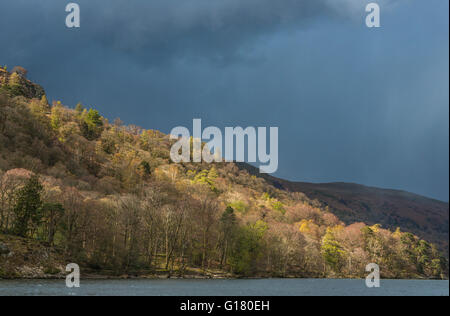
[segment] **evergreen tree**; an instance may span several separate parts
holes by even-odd
[[[15,215],[14,232],[17,236],[26,237],[32,224],[39,224],[42,217],[41,210],[42,205],[41,194],[43,188],[37,176],[33,176],[26,182],[25,186],[18,191],[16,203],[13,209]]]
[[[84,110],[82,116],[82,120],[81,127],[84,137],[88,139],[89,140],[93,140],[99,137],[102,131],[103,123],[102,118],[97,110],[90,109],[89,111]]]
[[[322,249],[322,255],[325,261],[332,269],[334,271],[338,273],[341,272],[341,269],[344,263],[344,258],[345,252],[342,247],[336,239],[333,233],[331,228],[327,228],[327,231],[324,237],[323,236],[321,251]]]

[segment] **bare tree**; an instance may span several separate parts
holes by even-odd
[[[26,78],[28,71],[24,68],[20,66],[16,66],[12,69],[12,73],[16,73],[25,78]]]

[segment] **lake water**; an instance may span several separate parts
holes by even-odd
[[[381,280],[381,288],[367,288],[364,280],[354,280],[304,279],[256,279],[248,280],[244,279],[236,280],[187,280],[183,279],[153,280],[137,279],[135,280],[81,280],[81,287],[69,289],[65,285],[65,280],[0,280],[0,296],[21,295],[48,295],[52,296],[69,295],[92,296],[117,295],[136,296],[232,296],[309,296],[320,295],[331,296],[335,295],[344,296],[385,296],[449,296],[449,281],[409,280]]]

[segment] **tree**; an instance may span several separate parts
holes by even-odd
[[[7,232],[11,229],[11,221],[13,217],[13,208],[16,202],[17,193],[19,189],[29,178],[32,175],[30,171],[23,169],[12,169],[0,176],[0,230]]]
[[[12,73],[16,73],[21,76],[25,78],[26,78],[26,76],[28,72],[26,69],[20,66],[16,66],[12,69]]]
[[[253,224],[249,224],[239,229],[232,249],[230,261],[233,273],[240,275],[250,275],[257,272],[258,260],[262,253],[262,240],[268,228],[267,223],[260,220]]]
[[[431,268],[432,258],[432,249],[431,245],[427,242],[423,240],[420,240],[417,245],[416,250],[415,248],[417,259],[417,268],[418,272],[422,274],[424,273],[428,275],[429,275],[433,274],[430,272]]]
[[[322,241],[322,245],[321,249],[323,257],[325,261],[336,273],[340,273],[342,267],[344,263],[344,258],[345,252],[342,247],[336,239],[334,235],[333,230],[329,227]]]
[[[52,107],[51,112],[50,118],[51,126],[56,132],[61,127],[63,123],[62,115],[63,117],[63,108],[61,105],[57,105]]]
[[[58,203],[45,203],[42,207],[42,216],[44,217],[46,224],[47,240],[50,245],[53,245],[55,235],[58,223],[64,214],[64,209],[62,205]]]
[[[13,96],[17,96],[22,95],[24,94],[24,90],[21,82],[21,78],[19,74],[15,72],[13,72],[9,78],[7,89]]]
[[[78,103],[75,108],[75,110],[80,116],[83,111],[84,109],[84,106],[80,103]]]
[[[201,265],[203,270],[206,270],[207,266],[209,266],[209,255],[211,251],[213,239],[212,236],[212,228],[216,221],[218,216],[217,215],[218,207],[217,202],[214,195],[207,191],[201,191],[199,198],[200,202],[200,206],[198,209],[198,223],[200,228],[201,236],[202,252],[202,256]]]
[[[34,175],[25,183],[25,186],[18,191],[16,204],[13,209],[15,215],[14,232],[17,236],[26,237],[31,225],[40,223],[42,217],[41,210],[42,204],[41,195],[43,188],[39,180],[38,176]]]
[[[49,107],[49,103],[47,98],[45,94],[42,97],[40,103],[41,101],[41,105],[45,108],[48,108]]]
[[[102,118],[97,110],[90,109],[89,111],[84,110],[82,116],[81,129],[83,133],[83,136],[89,140],[93,140],[97,138],[101,135],[103,124]]]
[[[142,161],[139,165],[139,167],[138,168],[142,176],[145,178],[151,175],[151,169],[150,164],[146,161]]]
[[[222,234],[221,239],[221,249],[220,266],[221,268],[225,262],[226,264],[230,246],[232,242],[233,236],[236,229],[236,216],[234,213],[234,209],[230,206],[228,206],[222,215],[220,221],[220,225]]]

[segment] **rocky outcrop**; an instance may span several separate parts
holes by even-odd
[[[0,89],[1,89],[14,96],[23,96],[31,99],[35,98],[40,99],[45,95],[45,90],[39,85],[34,83],[27,79],[23,75],[16,73],[10,73],[6,70],[0,67]]]
[[[13,236],[0,234],[0,279],[31,278],[60,278],[65,276],[65,265],[67,264],[61,251],[37,241]]]

